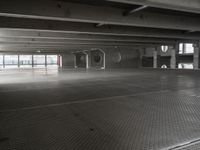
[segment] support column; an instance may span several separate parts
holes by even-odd
[[[88,67],[91,68],[91,51],[88,51]]]
[[[86,69],[90,68],[89,67],[89,63],[88,62],[89,58],[87,53],[86,55]]]
[[[18,68],[20,68],[20,55],[18,55]]]
[[[194,44],[194,50],[193,59],[193,63],[194,69],[199,69],[199,60],[200,48],[200,44],[198,41],[198,44]]]
[[[89,69],[90,65],[89,67],[89,55],[88,51],[84,50],[86,51],[83,51],[83,54],[85,54],[86,60],[86,69]]]
[[[34,56],[32,54],[32,68],[34,68]]]
[[[155,50],[153,53],[153,68],[157,68],[158,66],[158,52]]]
[[[3,53],[3,68],[5,68],[5,55]]]
[[[77,68],[76,57],[76,53],[74,53],[74,68]]]
[[[47,55],[45,55],[45,67],[47,67]]]
[[[177,60],[178,48],[178,44],[174,45],[174,46],[171,50],[171,54],[170,67],[172,69],[176,69],[177,67]]]

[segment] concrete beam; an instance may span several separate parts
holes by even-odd
[[[38,49],[39,51],[40,49],[41,53],[46,52],[52,52],[56,53],[65,52],[72,52],[77,51],[90,50],[95,48],[98,49],[105,49],[114,48],[117,46],[111,45],[100,45],[102,44],[90,45],[82,44],[78,45],[74,44],[62,45],[30,45],[32,46],[25,44],[11,44],[7,45],[0,46],[0,52],[2,53],[13,52],[17,53],[15,52],[27,53],[31,52],[38,53]],[[142,45],[137,44],[133,46],[135,49],[138,49],[146,47],[155,47],[155,45],[146,44]],[[121,47],[123,49],[124,47],[127,48],[131,46],[124,45],[121,45],[117,47]]]
[[[127,11],[124,12],[123,15],[126,16],[130,15],[136,12],[138,12],[148,7],[149,6],[144,5],[142,6],[141,6],[137,8]]]
[[[106,7],[93,6],[89,5],[73,3],[62,2],[58,2],[49,0],[44,0],[40,1],[30,0],[31,1],[24,0],[18,1],[8,0],[6,1],[0,1],[0,16],[14,17],[21,18],[41,19],[50,20],[64,21],[79,22],[88,23],[117,25],[130,26],[146,27],[159,28],[168,29],[185,30],[189,30],[200,31],[200,21],[199,17],[177,16],[173,15],[166,15],[154,13],[139,13],[125,17],[122,15],[123,9]]]
[[[198,0],[106,0],[109,1],[121,3],[129,4],[146,5],[151,7],[155,7],[159,8],[175,10],[180,11],[182,11],[194,13],[200,13],[200,1]]]
[[[66,49],[71,45],[73,45],[77,47],[77,48],[81,48],[82,45],[91,46],[132,46],[136,47],[135,46],[145,47],[158,45],[160,44],[146,43],[139,43],[141,42],[133,43],[128,43],[110,42],[93,42],[83,41],[85,42],[75,41],[71,41],[73,42],[57,43],[32,43],[26,42],[28,43],[20,42],[0,42],[0,48],[4,49],[9,48],[40,48],[44,47],[45,48],[49,48],[53,47],[57,49],[62,48],[66,48]]]
[[[62,39],[56,38],[37,38],[19,37],[0,37],[0,43],[37,43],[51,43],[64,44],[68,42],[81,42],[79,43],[86,42],[91,42],[89,43],[96,42],[103,42],[107,43],[112,42],[117,42],[118,44],[123,43],[131,44],[131,45],[135,43],[135,42],[146,43],[150,43],[167,44],[172,45],[178,41],[179,41],[179,40],[174,39],[154,38],[150,38],[132,37],[123,37],[109,36],[106,38],[69,38]],[[182,42],[182,40],[181,39],[180,42]],[[189,41],[191,41],[190,39]]]
[[[90,36],[93,35],[126,36],[150,37],[164,38],[168,38],[193,39],[200,39],[200,34],[196,33],[188,33],[181,31],[173,30],[169,30],[150,28],[127,27],[106,25],[99,28],[96,27],[92,24],[82,23],[66,22],[56,21],[38,20],[34,19],[14,18],[0,17],[0,37],[9,37],[22,36],[27,37],[25,36],[34,37],[49,37],[53,38],[60,37],[68,38],[69,36],[75,38],[79,37],[80,35],[81,34],[88,34],[86,35],[81,35],[82,37],[86,38],[90,38],[90,37],[94,38],[96,36]],[[79,34],[77,35],[74,34]]]

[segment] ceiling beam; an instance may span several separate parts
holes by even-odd
[[[194,13],[200,13],[200,1],[198,0],[106,0],[109,1],[128,4],[146,5],[152,7],[167,9],[179,11],[189,12]]]
[[[130,15],[136,12],[138,12],[148,7],[149,6],[143,5],[141,6],[140,6],[137,8],[130,10],[124,12],[123,15],[126,16]]]
[[[8,41],[3,41],[5,42],[0,42],[0,46],[1,48],[10,47],[16,48],[19,47],[27,47],[25,48],[32,47],[53,47],[57,48],[62,47],[66,47],[66,48],[70,45],[93,45],[110,46],[129,46],[142,45],[140,46],[149,45],[158,45],[167,44],[172,45],[175,43],[157,43],[151,42],[153,43],[135,42],[117,42],[97,41],[93,42],[87,41],[76,41],[58,42],[41,42],[39,41],[35,42],[17,41],[12,41],[14,42]]]
[[[94,36],[93,36],[94,37],[93,39],[83,38],[67,38],[63,39],[55,38],[54,39],[48,38],[36,38],[18,37],[0,37],[0,43],[3,42],[16,42],[23,43],[21,42],[27,43],[25,42],[32,43],[65,43],[73,41],[80,42],[110,42],[127,43],[132,43],[136,42],[147,43],[177,43],[177,41],[182,41],[180,40],[175,39],[157,38],[153,38],[135,37],[127,37],[111,36],[107,36],[107,38],[97,38]],[[193,40],[187,40],[190,41],[195,41]]]
[[[108,47],[115,48],[116,46],[119,47],[130,47],[130,46],[136,49],[138,48],[153,47],[157,46],[161,46],[161,44],[141,43],[133,43],[132,45],[128,44],[124,44],[108,43],[99,43],[101,42],[93,43],[80,43],[70,42],[72,43],[60,44],[39,44],[21,43],[1,43],[0,46],[0,52],[15,51],[17,52],[22,51],[29,51],[31,50],[36,52],[38,50],[42,52],[45,50],[47,51],[51,51],[60,52],[61,50],[65,51],[76,50],[87,50],[87,48],[101,48],[105,47],[110,48]]]
[[[24,54],[28,52],[34,53],[38,53],[39,50],[41,53],[48,52],[55,52],[56,54],[64,52],[64,53],[68,52],[69,53],[72,51],[90,50],[96,48],[107,49],[111,49],[109,48],[115,49],[116,47],[117,46],[106,45],[108,46],[98,45],[68,45],[67,47],[65,46],[56,47],[46,46],[23,47],[23,44],[20,48],[20,46],[16,47],[0,47],[0,54],[5,53],[12,52],[16,53],[20,53]],[[155,45],[153,43],[152,45],[148,44],[149,45],[134,45],[134,47],[132,47],[133,50],[136,49],[148,47],[155,47]],[[123,46],[118,46],[117,48],[129,48],[131,47]]]
[[[93,24],[81,23],[70,22],[54,21],[40,20],[34,19],[14,18],[4,17],[0,17],[0,37],[12,37],[19,36],[23,37],[30,36],[28,37],[54,38],[58,37],[63,38],[70,38],[68,37],[76,38],[80,36],[81,38],[93,38],[97,35],[100,36],[97,38],[106,38],[105,36],[130,36],[147,37],[166,38],[170,38],[177,39],[175,38],[186,39],[200,39],[200,34],[196,33],[187,33],[182,31],[174,30],[169,30],[150,28],[127,27],[115,26],[107,25],[100,28],[96,28]],[[80,35],[82,34],[82,37]]]
[[[72,3],[62,2],[59,3],[55,1],[47,0],[38,1],[32,0],[27,1],[27,0],[16,1],[10,0],[0,1],[0,16],[14,17],[21,18],[41,19],[50,20],[64,21],[79,22],[87,23],[102,24],[119,25],[126,26],[149,27],[156,28],[170,29],[183,30],[191,30],[200,31],[200,18],[198,17],[179,16],[171,15],[166,15],[154,13],[139,13],[125,17],[122,15],[123,9],[106,7],[94,6],[83,4]]]

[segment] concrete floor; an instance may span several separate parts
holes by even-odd
[[[149,69],[125,70],[90,71],[78,70],[34,69],[36,70],[6,70],[0,71],[0,150],[151,150],[170,149],[174,150],[179,149],[195,149],[199,149],[200,143],[200,72],[196,71],[154,70]]]

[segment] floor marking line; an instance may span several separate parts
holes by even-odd
[[[113,98],[122,98],[131,96],[135,97],[133,96],[138,96],[151,94],[158,93],[162,93],[171,92],[168,90],[161,90],[161,91],[145,92],[146,93],[132,94],[129,95],[115,96],[101,98],[97,98],[85,100],[69,101],[71,102],[57,103],[53,104],[41,105],[29,107],[26,107],[14,109],[1,110],[0,113],[10,112],[21,111],[26,110],[30,110],[44,108],[53,107],[65,105],[76,104],[86,103],[93,102],[102,101],[106,101],[113,100]]]

